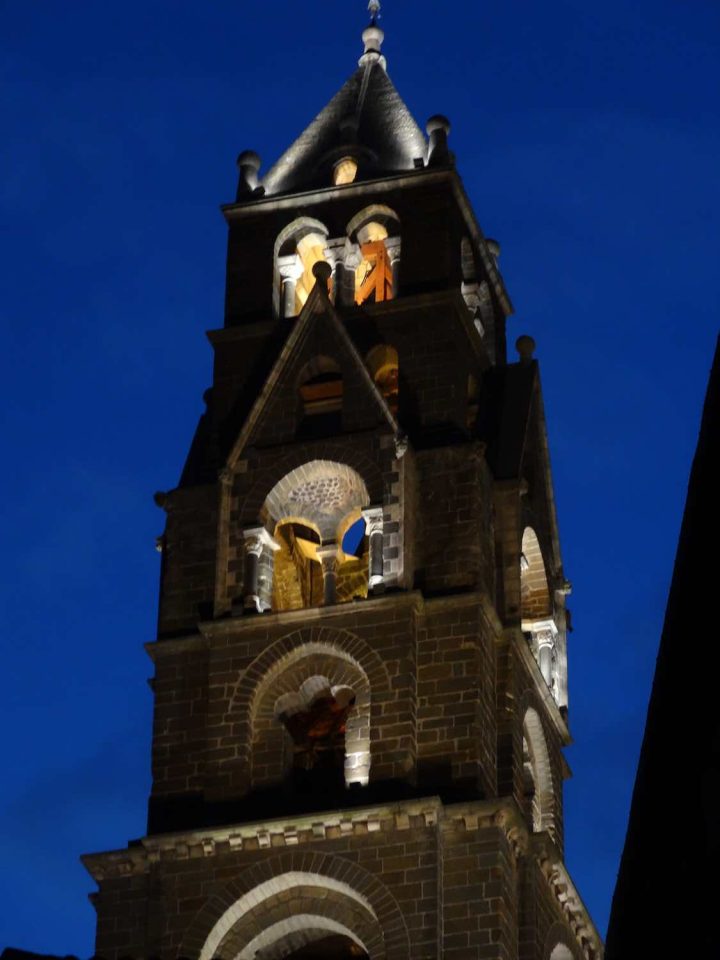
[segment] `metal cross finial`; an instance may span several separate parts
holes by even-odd
[[[370,14],[370,19],[371,25],[376,25],[378,18],[379,20],[380,13],[379,12],[381,8],[380,0],[369,0],[368,7]]]

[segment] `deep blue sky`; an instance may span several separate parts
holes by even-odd
[[[175,485],[211,373],[205,330],[222,325],[225,228],[217,207],[234,196],[236,153],[249,146],[271,162],[352,72],[359,52],[365,0],[247,3],[176,0],[4,0],[1,11],[0,185],[3,430],[2,562],[2,788],[0,792],[0,945],[89,956],[93,947],[92,881],[77,861],[81,852],[117,847],[142,834],[149,781],[150,665],[141,645],[153,637],[159,563],[153,542],[164,522],[150,495]],[[566,786],[567,862],[601,930],[606,925],[701,406],[717,326],[720,8],[715,0],[628,0],[482,3],[387,0],[383,14],[390,74],[420,123],[439,110],[452,118],[451,146],[484,231],[502,242],[501,266],[517,311],[510,337],[529,332],[538,341],[566,571],[575,586],[570,651],[573,780]],[[689,693],[679,691],[684,723]]]

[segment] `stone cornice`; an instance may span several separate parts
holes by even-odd
[[[471,802],[446,806],[437,796],[392,804],[325,812],[149,836],[132,843],[125,849],[84,855],[80,859],[95,881],[146,874],[154,863],[209,857],[239,851],[269,850],[350,836],[362,837],[372,833],[441,826],[445,829],[473,830],[496,827],[504,832],[516,857],[525,854],[528,848],[527,828],[514,802],[507,799]]]
[[[602,960],[604,953],[604,945],[584,903],[577,890],[563,861],[559,851],[547,833],[531,835],[530,846],[531,853],[547,881],[555,899],[559,905],[587,960]]]
[[[317,189],[280,195],[259,196],[257,199],[221,205],[221,210],[228,223],[240,220],[261,213],[272,212],[345,199],[396,191],[400,188],[421,186],[428,183],[435,183],[457,179],[457,175],[453,169],[431,170],[420,168],[373,180],[356,181],[352,184],[340,186],[330,185]]]
[[[298,625],[323,624],[355,614],[369,613],[388,608],[407,608],[413,615],[424,615],[426,608],[436,610],[445,606],[456,608],[460,605],[479,604],[488,623],[496,635],[501,635],[502,628],[492,601],[485,592],[471,591],[435,597],[425,597],[419,590],[386,594],[353,603],[346,603],[287,611],[230,617],[204,622],[198,625],[199,633],[147,642],[144,647],[148,655],[154,662],[165,656],[211,648],[214,642],[222,642],[271,627],[287,625],[289,631]]]
[[[587,960],[603,960],[602,941],[549,833],[531,834],[514,800],[508,798],[445,805],[439,797],[434,796],[392,804],[325,812],[149,836],[134,842],[126,849],[82,855],[82,863],[98,884],[106,880],[148,874],[155,864],[213,857],[244,851],[273,851],[347,837],[365,837],[370,834],[422,828],[471,832],[493,828],[503,831],[515,860],[532,856],[546,880],[553,897]]]

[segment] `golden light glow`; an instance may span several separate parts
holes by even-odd
[[[334,185],[342,185],[354,182],[357,173],[358,165],[356,161],[350,157],[345,157],[336,164],[333,170],[333,181]]]
[[[385,244],[388,235],[387,230],[381,223],[369,222],[358,232],[362,259],[356,270],[355,293],[355,303],[376,302],[392,299],[393,295],[392,274],[392,267]]]
[[[309,233],[297,242],[297,251],[303,270],[302,274],[296,283],[296,312],[299,313],[315,283],[315,279],[312,272],[312,268],[316,262],[326,259],[324,253],[326,239],[317,233]]]

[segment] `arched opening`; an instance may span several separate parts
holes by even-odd
[[[273,530],[278,547],[275,551],[271,606],[274,611],[291,610],[367,597],[369,585],[369,542],[362,513],[369,499],[365,484],[357,473],[345,465],[329,461],[311,461],[288,474],[272,489],[265,502],[262,512],[266,527]]]
[[[299,218],[282,231],[275,244],[275,264],[277,300],[278,311],[282,316],[291,317],[299,314],[315,284],[313,268],[317,262],[327,260],[328,231],[321,222],[310,218]]]
[[[343,856],[327,855],[315,846],[312,853],[302,846],[281,851],[266,850],[264,857],[248,863],[221,886],[209,889],[202,905],[188,925],[178,954],[205,960],[216,958],[276,957],[280,960],[306,948],[324,949],[330,937],[335,937],[340,957],[371,957],[375,960],[403,960],[411,955],[407,925],[395,898],[379,877]],[[350,950],[348,939],[359,949]],[[316,931],[305,936],[302,931]]]
[[[548,960],[574,960],[573,953],[565,944],[559,943],[552,950],[549,954]]]
[[[382,205],[373,205],[355,216],[348,226],[348,235],[356,245],[354,299],[357,304],[379,302],[391,299],[397,295],[397,284],[400,253],[399,220],[391,209]]]
[[[369,957],[365,950],[351,938],[343,935],[332,935],[324,937],[283,956],[289,960],[362,960]]]
[[[539,542],[535,531],[530,527],[526,527],[523,533],[522,541],[521,566],[521,616],[524,621],[532,621],[546,619],[552,615],[552,608],[545,566]]]
[[[358,163],[352,156],[346,156],[336,162],[333,168],[333,185],[343,185],[353,183],[357,177]]]
[[[553,615],[553,606],[544,562],[539,542],[534,530],[528,526],[523,532],[521,559],[521,608],[522,628],[527,637],[543,678],[557,701],[558,697],[557,679],[558,675],[558,631]]]
[[[547,831],[554,836],[554,806],[555,800],[550,759],[541,720],[536,710],[530,706],[526,712],[523,723],[522,735],[523,749],[523,810],[533,832]]]
[[[254,790],[279,787],[301,796],[311,795],[337,798],[352,783],[367,784],[370,770],[370,719],[371,693],[368,677],[357,661],[324,644],[309,644],[277,663],[264,676],[252,701],[250,713],[252,734],[251,785]]]
[[[295,791],[301,794],[325,789],[332,792],[345,785],[346,739],[348,722],[356,702],[356,694],[352,686],[345,684],[333,686],[327,677],[316,675],[305,680],[297,691],[281,695],[275,706],[275,715],[288,733],[291,752],[287,766]]]
[[[298,390],[301,407],[300,415],[299,432],[304,436],[318,436],[339,433],[342,428],[343,379],[339,366],[333,359],[321,355],[305,366],[300,375]]]
[[[399,393],[399,363],[397,350],[392,346],[385,344],[378,344],[368,353],[366,361],[372,377],[379,390],[387,402],[392,413],[396,415],[398,411]]]

